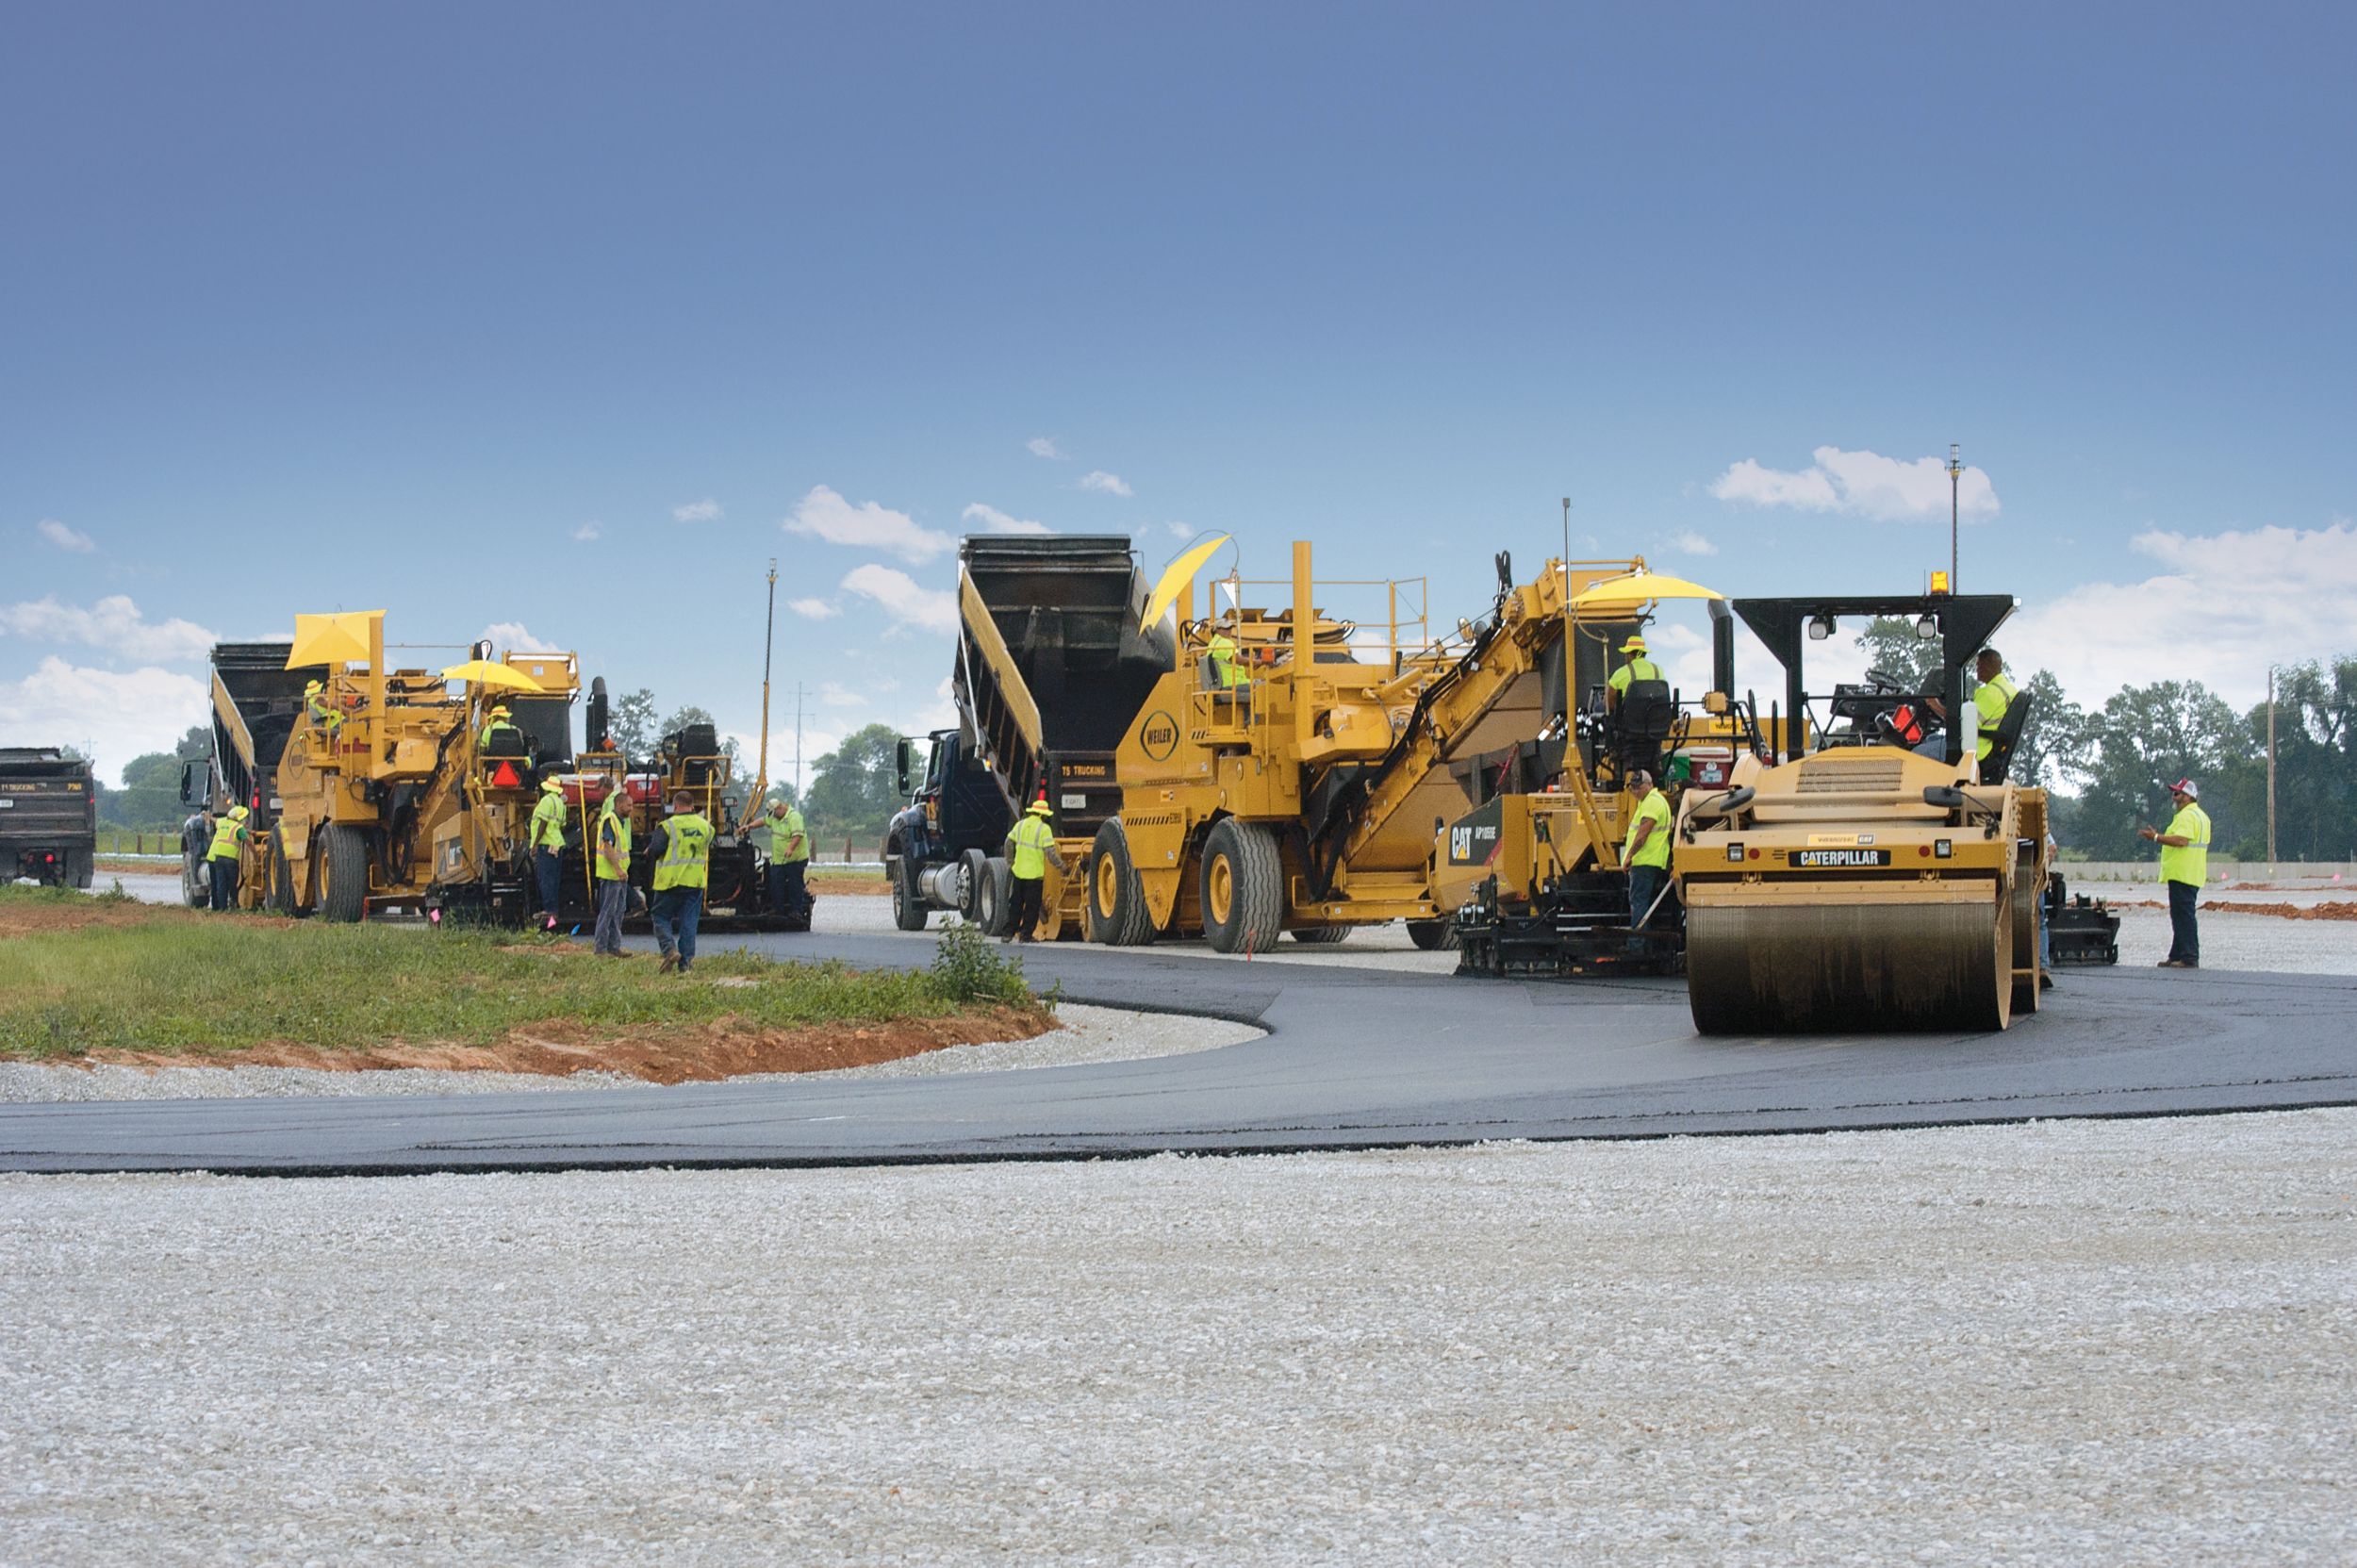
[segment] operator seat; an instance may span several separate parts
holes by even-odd
[[[2028,691],[2019,691],[2008,705],[1997,730],[1991,736],[1991,749],[1988,756],[1980,762],[1979,782],[1985,784],[2002,784],[2007,780],[2010,765],[2035,698]]]

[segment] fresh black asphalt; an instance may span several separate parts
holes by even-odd
[[[2357,978],[2118,969],[2070,970],[2040,1014],[2000,1034],[1701,1038],[1691,1030],[1681,982],[1498,982],[1333,963],[1268,963],[1065,945],[1023,949],[1029,977],[1080,1002],[1218,1015],[1261,1025],[1268,1036],[1227,1048],[1137,1062],[955,1076],[757,1081],[517,1095],[76,1102],[0,1107],[0,1169],[22,1171],[191,1170],[291,1175],[594,1168],[793,1165],[1129,1157],[1165,1151],[1266,1152],[1485,1141],[1830,1131],[2073,1116],[2153,1115],[2357,1103]],[[873,966],[923,964],[931,944],[894,933],[746,938],[754,949]]]

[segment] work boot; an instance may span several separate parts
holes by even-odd
[[[2041,971],[2039,977],[2039,985],[2041,990],[2050,990],[2055,987],[2055,981],[2051,971]]]
[[[677,966],[677,973],[684,978],[690,974],[691,965],[686,961],[681,961]]]
[[[676,953],[666,952],[662,954],[658,968],[658,974],[668,974],[680,966]]]

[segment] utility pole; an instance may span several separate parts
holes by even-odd
[[[1948,470],[1952,484],[1951,570],[1949,581],[1949,589],[1952,595],[1958,590],[1958,497],[1961,470],[1959,443],[1952,442]]]
[[[802,749],[804,687],[798,682],[796,696],[796,734],[795,776],[796,802],[798,809],[801,805],[803,795],[803,774]]]
[[[2266,784],[2267,797],[2267,853],[2271,867],[2278,860],[2276,790],[2276,669],[2270,665],[2267,674],[2267,759]]]

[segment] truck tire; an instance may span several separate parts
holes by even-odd
[[[984,923],[981,915],[981,908],[989,878],[987,857],[980,848],[968,848],[960,857],[962,879],[961,898],[958,913],[966,922],[979,926]]]
[[[1006,860],[986,857],[975,890],[973,921],[985,935],[996,936],[1002,934],[1011,899],[1010,869]]]
[[[1337,945],[1347,939],[1353,928],[1347,925],[1330,925],[1320,927],[1295,928],[1289,933],[1295,942],[1306,945]]]
[[[199,819],[192,824],[184,824],[182,834],[181,892],[184,902],[190,908],[204,909],[209,906],[209,871],[205,853],[206,836]]]
[[[317,908],[323,918],[332,923],[358,923],[365,915],[370,859],[368,837],[361,828],[346,824],[335,824],[324,828],[324,849],[320,868],[324,884],[318,890]]]
[[[1094,838],[1087,861],[1084,905],[1086,936],[1091,942],[1113,946],[1143,946],[1153,942],[1156,933],[1122,824],[1116,817],[1102,823]]]
[[[71,885],[82,891],[91,888],[94,875],[94,850],[71,850],[67,858],[67,875]]]
[[[1281,935],[1284,908],[1283,868],[1276,837],[1267,828],[1227,817],[1214,825],[1205,842],[1201,862],[1201,905],[1204,933],[1212,949],[1223,953],[1267,951]]]
[[[912,858],[903,855],[889,863],[894,868],[891,881],[893,914],[896,928],[903,932],[920,932],[926,928],[929,912],[915,883],[920,868]]]
[[[267,838],[272,866],[268,894],[264,905],[267,913],[289,918],[296,913],[291,865],[287,855],[283,833],[273,828]]]
[[[1458,935],[1453,919],[1442,917],[1429,920],[1410,919],[1407,923],[1409,937],[1416,949],[1427,951],[1450,949],[1459,947]]]

